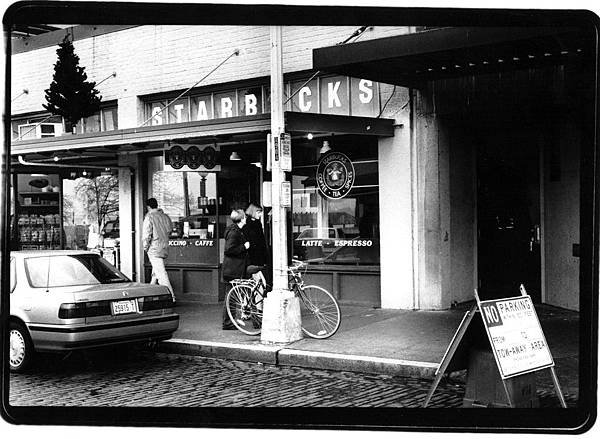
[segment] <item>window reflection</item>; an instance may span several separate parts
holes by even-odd
[[[216,181],[216,173],[202,172],[188,172],[158,171],[152,175],[152,196],[157,199],[160,208],[172,219],[174,227],[171,234],[171,238],[190,238],[197,237],[201,239],[214,239],[216,232],[217,214]]]
[[[377,160],[363,160],[354,162],[356,176],[355,185],[348,195],[341,199],[328,199],[321,195],[317,189],[315,177],[316,165],[297,166],[292,181],[293,189],[293,209],[292,219],[293,257],[314,264],[347,265],[379,265],[379,191],[378,193]]]

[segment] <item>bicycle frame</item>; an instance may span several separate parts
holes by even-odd
[[[266,294],[267,286],[266,280],[262,272],[260,271],[254,274],[253,274],[251,279],[235,279],[230,281],[232,288],[239,285],[245,285],[251,287],[251,293],[253,294],[257,293],[262,297],[261,302],[265,298]]]
[[[306,325],[302,325],[302,331],[309,336],[315,338],[328,338],[336,332],[340,325],[341,315],[336,299],[324,288],[314,285],[305,285],[301,269],[307,264],[295,264],[287,269],[288,277],[288,287],[300,301],[302,319],[306,318]],[[270,289],[262,272],[253,274],[251,279],[236,279],[230,282],[231,288],[226,297],[226,309],[234,325],[241,331],[249,335],[256,335],[260,333],[262,325],[263,302]]]

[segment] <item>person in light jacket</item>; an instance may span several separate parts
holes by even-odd
[[[148,211],[144,219],[142,236],[144,249],[152,266],[152,270],[151,285],[156,283],[166,286],[169,290],[175,303],[175,297],[174,292],[166,271],[164,261],[167,258],[169,250],[169,235],[173,226],[170,218],[159,208],[156,198],[149,198],[146,203]]]

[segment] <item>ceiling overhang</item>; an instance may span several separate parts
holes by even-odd
[[[266,138],[266,132],[270,132],[270,114],[257,116],[184,123],[173,125],[124,129],[90,134],[64,135],[58,137],[12,142],[10,152],[12,156],[25,155],[29,157],[46,157],[50,154],[66,158],[75,159],[85,153],[85,157],[107,158],[111,154],[116,159],[118,153],[144,151],[168,141],[183,142],[193,142],[202,144],[227,142],[235,137],[235,141],[245,141],[257,138]]]
[[[370,117],[366,117],[335,115],[313,113],[285,112],[285,128],[286,132],[295,133],[311,133],[315,134],[319,133],[341,135],[371,135],[376,136],[389,137],[394,135],[394,120]]]
[[[592,36],[576,27],[453,27],[436,29],[415,33],[317,49],[313,49],[313,69],[408,87],[421,87],[431,80],[509,70],[514,70],[550,64],[561,64],[591,56],[597,50]]]
[[[266,141],[266,134],[271,131],[270,113],[262,115],[167,125],[117,130],[90,134],[64,135],[57,137],[12,142],[10,152],[14,163],[19,154],[33,160],[50,162],[57,156],[62,164],[67,161],[116,161],[119,153],[151,151],[163,147],[164,142],[208,144],[219,144],[224,145],[248,142]],[[393,120],[389,119],[291,112],[285,112],[286,131],[293,133],[353,134],[360,135],[393,136]]]

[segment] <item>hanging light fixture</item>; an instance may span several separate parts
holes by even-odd
[[[233,151],[230,156],[229,159],[231,161],[238,161],[242,160],[238,153],[235,151]]]
[[[328,140],[324,140],[326,141],[323,141],[323,144],[319,152],[320,155],[322,155],[328,152],[332,149],[330,145]]]
[[[312,133],[308,133],[307,135],[307,139],[310,140],[314,139],[312,138],[314,137]]]

